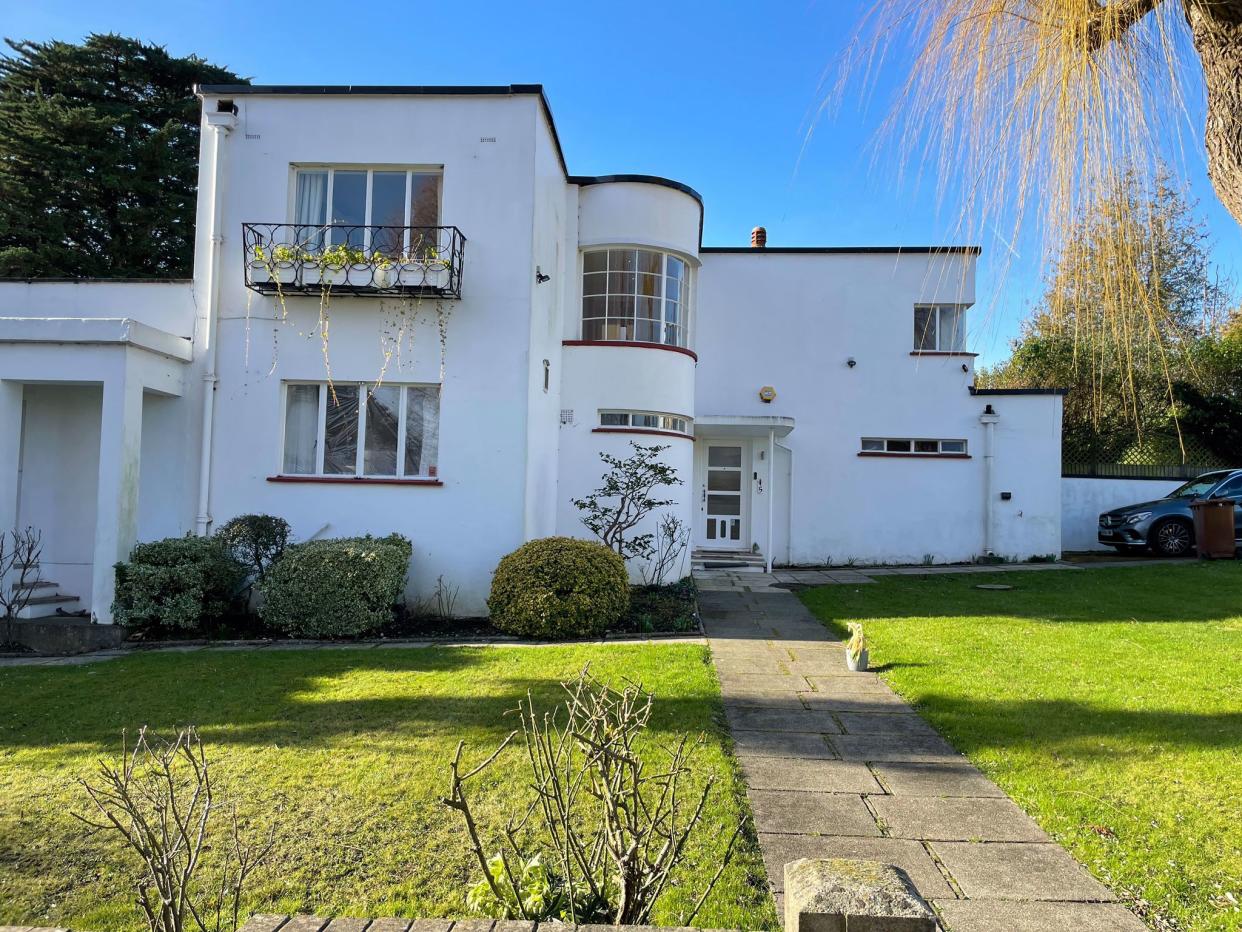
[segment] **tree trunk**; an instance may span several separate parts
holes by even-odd
[[[1203,69],[1208,107],[1205,129],[1205,144],[1210,178],[1220,200],[1242,227],[1242,0],[1183,0],[1194,45]]]

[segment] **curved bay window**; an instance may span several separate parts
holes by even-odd
[[[676,255],[655,250],[631,248],[610,248],[584,251],[583,260],[582,339],[589,340],[649,342],[681,347],[687,347],[690,292],[690,266]]]

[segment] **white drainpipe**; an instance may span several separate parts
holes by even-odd
[[[236,113],[231,110],[217,112],[211,111],[206,114],[207,123],[211,133],[211,157],[213,169],[211,196],[212,206],[208,239],[211,251],[205,290],[208,296],[205,342],[206,367],[203,376],[203,396],[198,505],[196,520],[196,532],[200,537],[207,534],[211,523],[210,506],[211,467],[214,411],[214,395],[217,379],[217,357],[216,334],[219,305],[220,281],[220,261],[223,243],[222,222],[224,175],[223,166],[224,140],[237,122]]]
[[[993,556],[994,463],[995,441],[995,426],[1000,417],[989,403],[980,417],[980,422],[984,427],[983,482],[984,501],[983,518],[983,556]]]
[[[766,556],[765,573],[772,573],[773,527],[774,501],[774,462],[775,440],[774,429],[769,430],[767,459],[769,468],[768,472],[767,519],[767,542],[765,550]]]

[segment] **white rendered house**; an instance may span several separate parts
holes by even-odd
[[[1060,551],[1060,398],[1056,394],[973,391],[973,355],[965,351],[977,248],[795,248],[702,246],[702,199],[684,184],[643,176],[580,177],[568,173],[541,87],[201,87],[203,126],[194,278],[183,282],[0,282],[0,528],[32,525],[44,531],[43,575],[59,584],[64,606],[109,621],[114,566],[139,540],[209,531],[238,513],[283,515],[299,538],[400,532],[414,542],[409,594],[426,595],[439,577],[461,589],[459,611],[481,613],[497,559],[526,540],[554,534],[588,536],[572,503],[599,484],[601,450],[626,456],[631,442],[658,444],[684,481],[671,494],[699,549],[747,556],[759,564],[962,561],[988,553],[1020,558]]]

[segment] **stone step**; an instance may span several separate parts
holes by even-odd
[[[81,600],[76,596],[56,594],[32,597],[28,602],[17,614],[18,619],[35,619],[55,616],[58,611],[70,612],[78,609]]]
[[[54,590],[58,588],[58,583],[50,580],[40,580],[33,582],[29,582],[22,586],[15,582],[11,585],[11,591],[16,592],[23,590]]]

